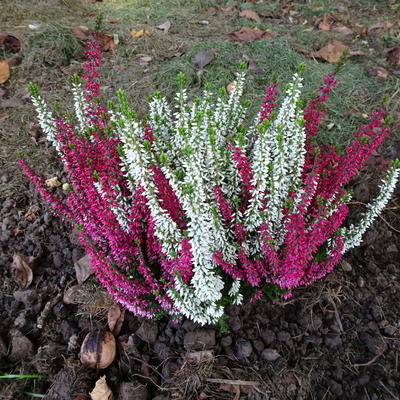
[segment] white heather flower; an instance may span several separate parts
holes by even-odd
[[[79,82],[72,82],[72,89],[73,97],[75,112],[78,122],[79,126],[79,132],[81,135],[85,133],[85,131],[89,124],[88,120],[86,116],[85,105],[85,101],[83,93],[82,86]]]
[[[375,219],[382,211],[388,202],[394,190],[400,174],[399,161],[395,160],[392,165],[385,180],[383,180],[380,186],[380,192],[377,198],[367,206],[367,210],[362,217],[360,222],[356,225],[351,225],[348,229],[344,229],[345,243],[344,241],[343,253],[352,248],[362,243],[362,237],[365,232],[371,225]]]

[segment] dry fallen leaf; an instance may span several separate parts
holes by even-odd
[[[47,179],[45,182],[46,186],[50,188],[56,188],[62,185],[63,184],[59,181],[58,177],[54,177]]]
[[[4,83],[9,79],[10,75],[10,68],[8,64],[5,60],[0,60],[0,84]]]
[[[400,47],[395,47],[389,51],[387,57],[389,62],[395,66],[398,67],[400,67]]]
[[[353,30],[346,26],[342,24],[335,24],[333,28],[332,27],[332,31],[345,35],[349,35],[353,34]]]
[[[197,53],[194,57],[192,61],[194,65],[201,69],[202,69],[211,62],[214,58],[215,54],[213,50],[208,50],[204,51],[201,51]]]
[[[33,262],[34,258],[30,256],[31,257],[26,257],[21,254],[17,253],[13,255],[13,260],[10,268],[14,271],[14,276],[17,283],[21,288],[25,288],[29,287],[32,282],[33,278],[33,274],[31,266]]]
[[[363,113],[360,111],[354,108],[349,108],[349,111],[353,114],[360,118],[366,119],[370,116],[367,115],[369,114]]]
[[[228,94],[231,95],[232,91],[233,92],[235,85],[235,84],[236,83],[232,82],[228,84],[226,89]]]
[[[171,22],[167,20],[167,21],[162,24],[156,27],[161,30],[165,33],[169,33],[168,32],[171,26]]]
[[[150,56],[144,55],[140,57],[139,58],[139,64],[142,66],[147,66],[150,62],[152,59],[152,57]]]
[[[322,59],[330,63],[334,64],[338,62],[346,50],[349,50],[348,46],[347,46],[341,42],[336,40],[332,40],[332,41],[322,48],[320,50],[312,52],[311,54],[313,57]]]
[[[334,19],[329,15],[325,14],[322,19],[322,20],[319,21],[317,25],[319,30],[326,31],[330,31],[332,25],[334,21]]]
[[[81,284],[89,278],[89,276],[93,274],[94,272],[92,268],[90,255],[86,253],[86,255],[73,264],[75,265],[74,266],[78,283]]]
[[[135,38],[139,38],[146,35],[150,35],[150,31],[146,29],[142,29],[138,30],[134,29],[131,29],[131,36]]]
[[[239,16],[245,18],[250,19],[256,22],[257,23],[261,23],[261,19],[259,15],[253,10],[249,9],[245,9],[240,12]]]
[[[238,31],[229,33],[228,35],[233,39],[237,41],[244,42],[251,42],[265,38],[270,37],[276,37],[278,33],[268,30],[262,30],[255,28],[247,27],[243,27]]]
[[[125,309],[121,311],[121,310],[119,306],[116,305],[109,308],[108,313],[107,319],[109,328],[112,333],[116,336],[118,335],[121,330],[124,320]]]
[[[104,34],[100,36],[100,40],[102,44],[101,50],[104,52],[110,51],[111,50],[115,50],[118,46],[119,38],[117,34],[112,34],[114,35],[108,34]]]
[[[87,28],[78,26],[79,27],[75,27],[72,29],[73,33],[77,39],[84,41],[88,39],[88,34],[89,32]]]
[[[380,66],[375,66],[369,71],[369,75],[374,78],[382,79],[386,79],[388,76],[389,72],[384,68]]]
[[[108,18],[110,19],[106,19],[105,22],[112,24],[115,24],[120,22],[122,20],[119,18]]]
[[[21,41],[17,38],[16,37],[11,35],[6,34],[4,35],[0,35],[0,47],[4,47],[4,49],[13,53],[17,53],[21,51]]]
[[[215,16],[217,13],[217,9],[214,7],[208,7],[207,11],[208,15],[213,16]]]
[[[239,5],[239,2],[235,2],[231,4],[227,7],[222,9],[223,13],[223,14],[228,15],[232,14],[233,10]]]
[[[113,400],[113,395],[111,390],[108,386],[106,382],[106,378],[107,377],[103,376],[98,379],[94,388],[92,392],[89,393],[92,400]]]
[[[374,31],[386,29],[389,29],[393,27],[393,23],[387,21],[385,22],[377,23],[369,27],[368,27],[367,31],[369,35],[371,33]]]

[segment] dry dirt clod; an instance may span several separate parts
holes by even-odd
[[[400,47],[395,47],[389,51],[387,57],[389,62],[396,67],[400,67]]]
[[[276,349],[266,348],[268,349],[263,350],[263,351],[261,355],[264,360],[269,361],[273,361],[277,360],[280,356],[280,355]]]
[[[137,382],[123,382],[120,384],[119,391],[118,400],[146,400],[149,398],[149,394],[147,388],[143,385]]]
[[[197,53],[194,57],[192,61],[194,65],[201,69],[202,69],[206,66],[214,59],[215,55],[214,51],[212,50],[207,50],[205,51],[201,51]]]
[[[8,359],[12,362],[17,362],[22,360],[32,355],[33,355],[33,345],[31,341],[18,330],[10,330],[11,340],[11,353]]]
[[[190,350],[201,350],[210,349],[215,346],[216,342],[215,330],[200,329],[192,332],[186,333],[184,337],[184,345],[185,349]]]
[[[114,361],[116,354],[116,342],[112,333],[107,331],[92,331],[87,334],[82,344],[81,348],[80,359],[83,364],[92,368],[101,369],[105,369]]]
[[[149,321],[143,321],[143,322],[139,328],[135,333],[140,339],[152,345],[157,341],[158,333],[158,327],[156,323]]]

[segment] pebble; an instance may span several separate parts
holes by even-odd
[[[23,303],[26,306],[28,306],[35,302],[38,298],[36,290],[32,289],[28,290],[19,290],[14,292],[13,295],[15,299],[16,300]]]
[[[264,350],[263,351],[261,355],[262,358],[267,361],[274,361],[281,357],[277,350],[275,349],[268,348]]]
[[[342,260],[341,265],[342,265],[342,269],[346,272],[351,272],[353,268],[352,267],[350,263],[345,260]]]
[[[33,355],[33,345],[31,341],[18,330],[11,330],[10,333],[12,337],[11,342],[11,353],[8,359],[12,362],[16,362],[21,361],[29,356]]]
[[[273,343],[276,339],[276,334],[271,330],[267,329],[261,332],[261,337],[267,346]]]
[[[365,281],[363,277],[362,276],[358,276],[357,279],[357,284],[359,288],[361,288],[365,287]]]
[[[238,339],[240,340],[236,341],[235,348],[235,354],[238,359],[243,359],[247,358],[252,354],[253,350],[252,344],[248,341],[243,339]]]
[[[231,345],[233,341],[231,336],[225,336],[223,337],[222,337],[220,342],[222,347],[226,347],[231,346]]]
[[[135,382],[123,382],[120,384],[119,391],[118,400],[147,400],[149,396],[149,394],[147,388],[143,385],[138,382],[134,383]]]
[[[340,336],[338,335],[327,335],[326,337],[325,335],[324,341],[325,345],[332,348],[335,347],[341,346],[342,344],[342,340]]]

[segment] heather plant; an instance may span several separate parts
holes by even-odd
[[[238,72],[231,94],[223,90],[216,96],[207,87],[201,98],[189,103],[183,74],[179,74],[179,88],[173,108],[159,92],[149,98],[149,115],[142,121],[130,107],[123,91],[118,91],[118,104],[103,103],[99,96],[100,43],[98,34],[88,45],[83,83],[75,75],[72,85],[76,116],[54,117],[33,83],[30,89],[41,127],[60,156],[68,175],[68,191],[52,190],[22,159],[21,164],[26,174],[60,217],[78,228],[81,242],[91,256],[93,267],[100,281],[117,301],[136,314],[150,318],[160,315],[186,316],[202,324],[218,322],[223,316],[225,305],[258,300],[262,295],[290,297],[295,288],[308,285],[330,273],[346,251],[360,244],[363,234],[387,203],[395,187],[400,170],[398,160],[394,161],[380,187],[380,192],[356,225],[344,226],[351,194],[346,187],[390,131],[384,123],[384,110],[374,113],[343,152],[319,143],[317,136],[326,101],[337,82],[333,73],[326,76],[318,94],[307,103],[301,99],[302,66],[280,94],[276,82],[268,87],[258,115],[253,121],[246,121],[249,106],[242,99],[246,70]],[[279,95],[283,98],[279,107],[275,104]]]

